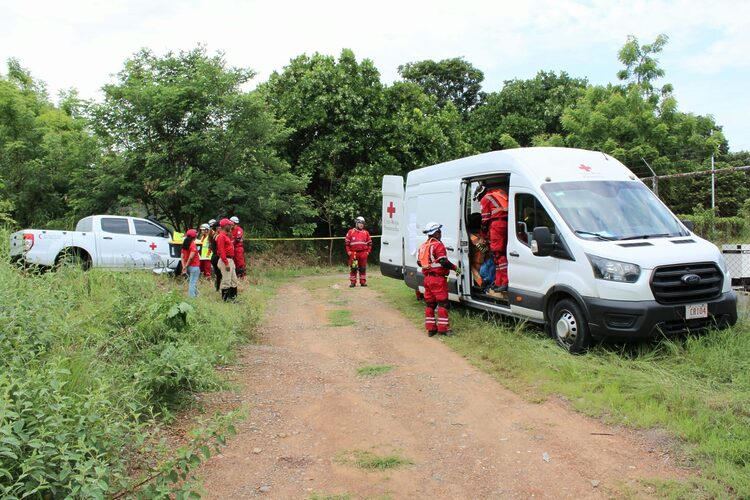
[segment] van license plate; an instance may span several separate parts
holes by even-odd
[[[686,306],[686,313],[685,318],[688,319],[705,318],[708,316],[708,312],[707,303],[700,304],[694,304]]]

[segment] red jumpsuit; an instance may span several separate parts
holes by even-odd
[[[507,260],[506,253],[508,225],[508,195],[504,190],[494,188],[487,191],[480,201],[482,220],[482,232],[481,236],[486,239],[489,235],[490,246],[496,265],[495,286],[508,286]]]
[[[372,240],[369,232],[364,229],[361,230],[355,227],[349,230],[345,238],[345,246],[346,250],[349,255],[350,279],[351,286],[356,285],[357,275],[357,270],[359,273],[360,285],[366,286],[366,272],[367,258],[372,248]],[[353,265],[356,259],[357,265]]]
[[[420,248],[418,262],[424,275],[425,327],[429,334],[440,333],[446,334],[450,329],[448,310],[448,288],[447,277],[450,270],[455,270],[456,266],[448,261],[446,249],[442,242],[434,238],[429,238]],[[437,309],[437,321],[434,315]],[[444,266],[441,261],[445,262],[448,267]]]
[[[238,277],[244,277],[246,265],[244,255],[244,243],[243,245],[244,230],[239,225],[235,225],[231,232],[231,236],[234,244],[234,259],[236,267],[236,273]]]

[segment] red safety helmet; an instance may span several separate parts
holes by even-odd
[[[195,229],[190,229],[185,233],[187,237],[193,237],[193,238],[197,236],[197,233]]]
[[[219,223],[220,227],[224,227],[228,225],[233,225],[232,221],[226,218],[222,218]]]

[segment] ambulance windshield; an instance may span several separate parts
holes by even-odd
[[[583,181],[579,182],[551,183],[542,186],[544,191],[571,230],[583,239],[612,240],[641,239],[677,236],[685,236],[689,234],[648,188],[640,182],[626,181]]]

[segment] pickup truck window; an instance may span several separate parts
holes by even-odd
[[[77,225],[75,230],[79,232],[89,232],[93,230],[93,217],[87,217],[80,220]]]
[[[144,221],[134,220],[135,231],[137,235],[151,236],[156,237],[163,237],[164,230],[161,228],[151,223]]]
[[[122,218],[101,218],[101,229],[106,232],[120,234],[130,234],[129,228],[128,219]]]

